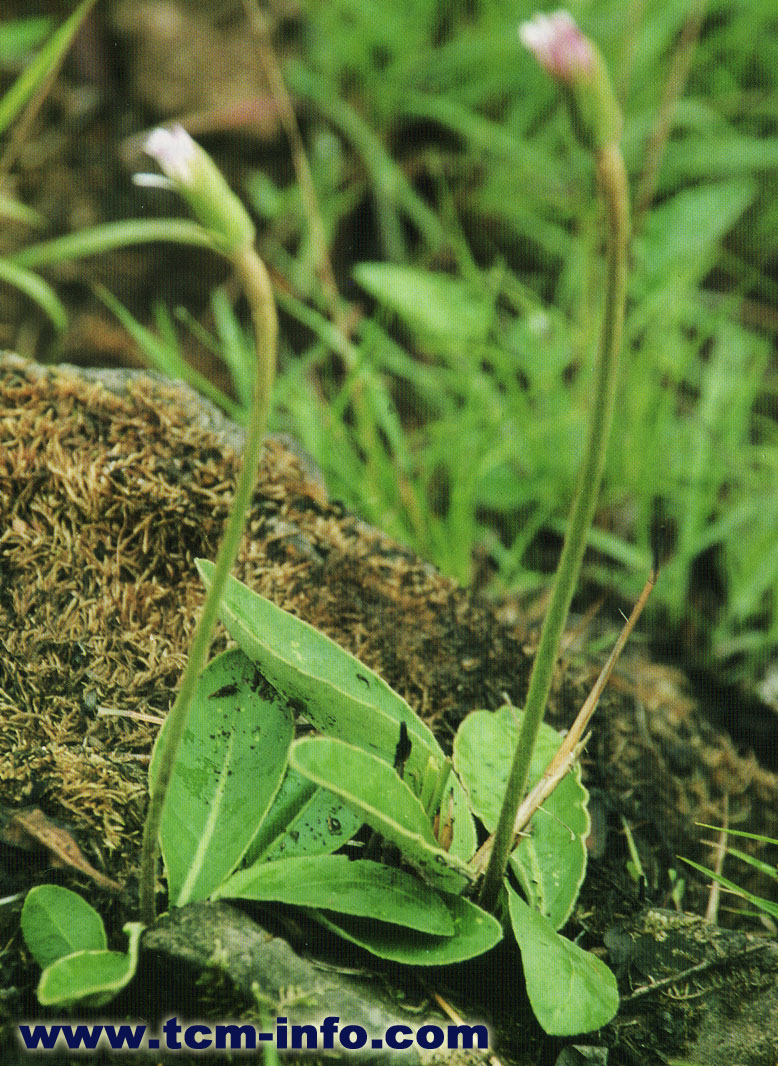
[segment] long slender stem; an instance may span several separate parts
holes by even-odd
[[[592,522],[601,481],[615,398],[626,292],[629,221],[628,185],[621,151],[617,144],[610,144],[595,152],[598,183],[607,214],[608,238],[607,290],[592,412],[587,442],[565,540],[530,679],[522,726],[495,835],[494,846],[480,894],[480,905],[494,911],[507,864],[517,809],[525,791],[530,764],[549,694],[560,642],[583,558],[587,534]]]
[[[672,56],[670,68],[657,116],[646,147],[644,163],[634,198],[633,221],[633,232],[639,230],[655,193],[661,166],[669,138],[677,103],[684,90],[708,7],[708,0],[694,0]]]
[[[317,194],[299,126],[279,62],[273,48],[267,19],[259,7],[258,0],[244,0],[243,5],[256,41],[259,59],[264,71],[282,124],[291,149],[292,161],[313,247],[316,271],[320,279],[330,318],[342,326],[343,313],[340,308],[340,298],[327,246],[326,236]]]
[[[276,361],[277,319],[270,281],[265,267],[252,246],[247,245],[231,258],[250,304],[256,344],[256,368],[252,414],[248,429],[242,467],[223,538],[217,556],[212,583],[196,626],[187,663],[175,701],[169,713],[158,757],[143,834],[140,875],[140,920],[148,925],[154,922],[157,844],[165,800],[172,775],[176,757],[185,728],[189,709],[209,648],[221,596],[240,544],[255,482],[267,423]]]
[[[657,573],[655,568],[651,573],[637,602],[634,607],[594,685],[563,741],[548,764],[541,778],[524,798],[518,809],[513,829],[514,838],[511,848],[516,844],[516,839],[548,796],[552,793],[575,762],[584,742],[584,732],[595,710],[616,663],[656,583]],[[494,837],[489,837],[469,863],[470,871],[478,874],[486,867],[494,845]]]

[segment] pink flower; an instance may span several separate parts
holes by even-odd
[[[581,32],[571,15],[566,10],[559,10],[549,15],[536,14],[532,20],[522,23],[518,29],[520,41],[536,58],[542,67],[558,81],[571,85],[582,75],[591,75],[595,62],[595,54],[591,43]]]
[[[228,255],[235,254],[254,240],[254,226],[241,202],[232,191],[213,161],[199,144],[195,142],[179,123],[169,128],[160,127],[152,131],[146,140],[144,150],[158,165],[163,174],[135,174],[133,180],[137,185],[171,188],[183,196],[196,219],[206,230],[217,247]]]
[[[185,129],[179,124],[174,124],[172,128],[160,127],[153,130],[146,140],[144,151],[156,161],[167,178],[172,181],[185,185],[192,181],[192,170],[197,158],[197,146]]]

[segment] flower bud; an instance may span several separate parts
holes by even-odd
[[[558,83],[567,99],[574,131],[580,142],[589,150],[599,150],[620,140],[623,121],[620,107],[616,98],[602,55],[594,44],[582,34],[572,17],[567,11],[560,10],[549,15],[539,14],[519,27],[519,39],[533,54],[541,65]]]
[[[169,184],[185,198],[194,216],[208,232],[220,251],[231,256],[254,240],[255,232],[253,224],[242,203],[232,191],[223,176],[207,153],[192,139],[183,127],[177,124],[170,128],[161,127],[154,130],[147,139],[144,149],[158,164]],[[138,175],[141,184],[152,184],[144,175]]]

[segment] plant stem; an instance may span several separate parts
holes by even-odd
[[[592,523],[602,476],[615,398],[626,293],[629,216],[628,184],[621,151],[617,144],[611,144],[595,151],[598,185],[606,209],[608,236],[607,290],[596,376],[594,402],[585,452],[579,475],[578,486],[556,575],[551,600],[544,622],[529,684],[522,725],[495,836],[493,849],[480,893],[480,905],[490,911],[494,911],[514,836],[513,828],[519,804],[524,794],[532,756],[548,698],[560,642],[583,558],[587,535]]]
[[[707,10],[709,0],[694,0],[673,53],[665,87],[659,109],[646,147],[644,164],[635,195],[632,215],[634,232],[642,228],[642,223],[655,194],[661,166],[671,131],[676,106],[684,90],[692,64]]]
[[[187,663],[175,701],[169,713],[161,739],[143,834],[140,875],[140,918],[147,926],[154,921],[157,843],[165,801],[180,743],[184,733],[189,709],[208,651],[222,593],[239,548],[254,487],[268,418],[276,361],[277,319],[270,281],[265,267],[252,245],[246,245],[230,257],[250,304],[256,344],[256,366],[253,403],[241,470],[225,531],[217,556],[212,583],[196,626]]]

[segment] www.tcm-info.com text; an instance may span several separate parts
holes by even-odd
[[[447,1025],[425,1024],[415,1029],[405,1024],[392,1024],[379,1036],[371,1036],[363,1026],[356,1024],[341,1024],[338,1016],[327,1016],[318,1024],[289,1024],[287,1018],[278,1015],[270,1029],[260,1029],[249,1023],[182,1023],[173,1015],[164,1022],[156,1033],[144,1024],[100,1022],[91,1024],[58,1022],[31,1022],[18,1024],[19,1043],[28,1051],[76,1050],[85,1051],[103,1049],[130,1051],[153,1050],[207,1050],[254,1051],[264,1046],[296,1051],[386,1049],[401,1051],[416,1047],[424,1050],[451,1049],[488,1050],[489,1034],[485,1025]]]

